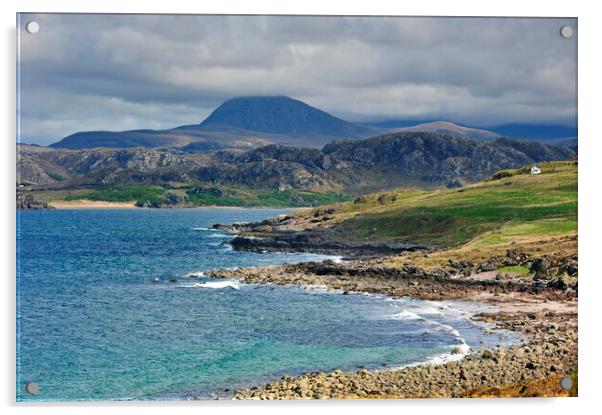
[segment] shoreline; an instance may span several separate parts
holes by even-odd
[[[457,345],[450,351],[426,356],[424,360],[403,364],[373,364],[369,369],[360,364],[354,369],[344,371],[337,369],[332,372],[324,371],[300,371],[282,375],[281,380],[295,380],[310,376],[320,377],[332,373],[336,374],[349,373],[363,373],[382,374],[429,366],[439,366],[458,363],[467,358],[480,353],[487,348],[468,344],[460,332],[455,336],[463,342]],[[507,338],[503,339],[499,336],[502,346],[495,349],[503,349],[524,346],[528,339],[522,333],[504,328],[496,327],[494,323],[481,319],[472,319],[482,313],[490,313],[495,314],[499,311],[497,306],[474,300],[424,300],[412,297],[440,309],[440,307],[451,308],[471,321],[473,325],[481,330],[482,342],[484,338],[498,333],[506,332]],[[182,395],[189,399],[212,400],[231,399],[256,400],[258,396],[247,396],[242,394],[259,390],[263,387],[270,387],[275,382],[280,382],[273,377],[267,374],[265,383],[253,386],[247,385],[225,389],[221,388],[211,388],[200,394],[189,392]],[[362,295],[375,296],[382,301],[397,300],[401,298],[377,293],[369,293],[364,291],[346,292],[330,289],[325,286],[286,284],[287,285],[299,287],[309,291],[318,290],[325,294],[340,295]],[[278,267],[283,265],[274,265],[276,266],[250,267],[227,270],[233,272],[244,270],[259,270],[267,268]],[[203,274],[202,276],[191,276],[191,278],[222,279],[222,278]],[[257,283],[243,282],[243,278],[237,278],[236,282],[241,284],[258,285]],[[259,285],[279,285],[271,282]],[[450,330],[457,331],[456,327],[449,325]],[[344,399],[354,399],[358,397],[345,396]],[[516,336],[510,340],[508,333]],[[476,310],[485,306],[486,311]],[[420,316],[421,319],[430,320],[426,317]],[[286,397],[285,399],[298,399],[296,398]],[[258,399],[265,399],[264,395]],[[458,348],[462,351],[453,351]],[[266,380],[270,378],[274,379],[272,381]]]
[[[49,206],[56,209],[143,209],[166,210],[175,210],[214,209],[225,209],[234,210],[238,209],[253,210],[279,210],[294,211],[306,209],[310,207],[257,207],[235,206],[206,205],[200,206],[181,207],[159,208],[149,208],[136,206],[134,201],[128,202],[97,201],[86,199],[80,199],[72,201],[54,200],[48,202]]]
[[[560,389],[559,379],[572,376],[577,370],[577,297],[571,292],[539,286],[491,280],[457,280],[415,267],[389,275],[380,267],[365,259],[339,263],[326,260],[320,263],[303,263],[207,272],[205,276],[211,278],[238,278],[244,283],[310,286],[321,285],[345,295],[351,293],[377,294],[393,298],[407,297],[439,301],[459,300],[495,306],[496,312],[476,312],[468,317],[475,323],[481,322],[494,327],[488,330],[509,330],[521,336],[517,345],[483,349],[474,346],[460,358],[444,362],[421,362],[398,368],[348,371],[315,372],[292,376],[285,375],[279,380],[237,390],[234,394],[234,399],[345,399],[504,396],[568,396],[570,392]]]

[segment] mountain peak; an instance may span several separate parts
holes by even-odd
[[[212,112],[199,126],[203,127],[226,126],[265,133],[298,136],[329,138],[361,138],[379,134],[379,129],[356,124],[345,121],[317,108],[311,106],[299,100],[285,96],[248,96],[229,99]]]

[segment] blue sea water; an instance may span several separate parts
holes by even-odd
[[[407,299],[392,300],[377,296],[332,294],[319,289],[310,290],[299,287],[240,284],[234,280],[225,286],[205,279],[190,279],[189,274],[217,268],[242,267],[325,259],[319,255],[273,253],[259,254],[233,251],[225,242],[230,237],[224,233],[207,229],[211,224],[259,220],[283,211],[262,209],[108,210],[71,210],[19,211],[17,219],[17,400],[24,401],[196,399],[218,392],[223,395],[238,387],[260,384],[281,376],[319,370],[391,367],[445,358],[454,346],[486,347],[515,340],[510,333],[487,334],[466,317],[471,306],[458,303],[441,303]],[[33,395],[25,393],[25,383],[38,382],[40,393]]]

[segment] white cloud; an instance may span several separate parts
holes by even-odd
[[[70,15],[30,15],[21,20],[39,20],[42,29],[34,37],[21,32],[21,56],[22,132],[24,141],[52,142],[77,130],[145,128],[166,128],[188,123],[197,123],[222,101],[233,96],[264,94],[290,95],[338,115],[357,120],[403,118],[443,118],[465,123],[496,124],[515,122],[571,122],[576,114],[576,38],[569,40],[559,37],[558,30],[562,24],[576,24],[574,20],[559,19],[487,18],[371,18],[252,16]]]

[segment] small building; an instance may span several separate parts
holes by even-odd
[[[534,164],[531,168],[530,172],[532,175],[541,174],[541,169],[535,165]]]

